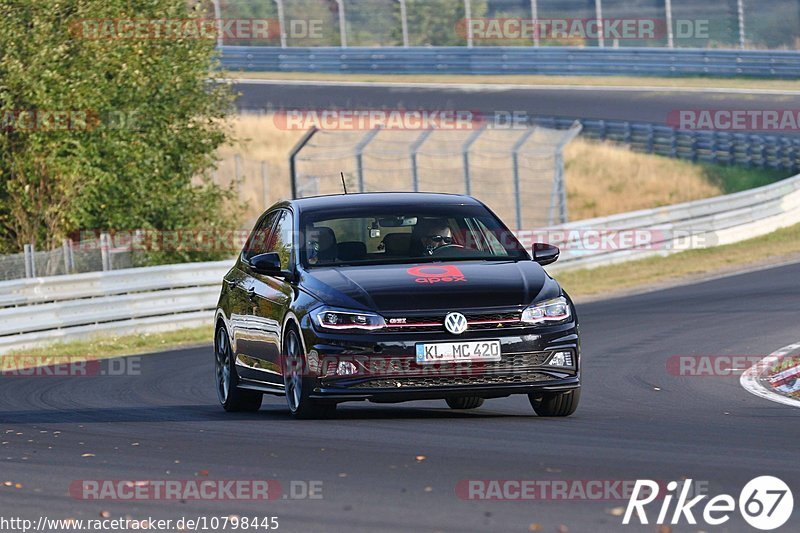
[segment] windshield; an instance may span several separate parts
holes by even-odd
[[[511,232],[483,206],[436,206],[424,208],[396,208],[363,210],[315,212],[305,215],[302,221],[304,243],[301,249],[301,259],[305,267],[365,264],[380,264],[470,260],[528,260],[529,256]]]

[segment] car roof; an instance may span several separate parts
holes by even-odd
[[[382,192],[380,193],[365,193],[343,194],[310,197],[291,200],[285,204],[295,206],[299,211],[307,212],[319,210],[356,208],[367,207],[417,207],[421,205],[433,206],[482,205],[479,201],[470,196],[455,194],[433,193],[393,192]]]

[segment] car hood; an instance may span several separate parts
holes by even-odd
[[[302,288],[327,305],[359,309],[367,309],[379,312],[462,309],[471,308],[525,306],[536,300],[558,296],[560,289],[538,264],[531,261],[509,262],[485,261],[444,263],[432,263],[370,266],[316,267],[304,273],[301,282]]]

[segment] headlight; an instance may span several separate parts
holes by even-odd
[[[570,307],[565,297],[559,297],[558,298],[536,303],[528,307],[523,311],[521,319],[523,323],[533,324],[561,322],[571,317]]]
[[[331,330],[374,330],[384,328],[386,325],[384,318],[379,315],[372,313],[326,308],[324,308],[315,312],[316,322],[321,328]]]

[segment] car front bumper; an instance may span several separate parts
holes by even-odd
[[[580,345],[577,323],[569,323],[543,327],[518,327],[501,330],[475,330],[456,336],[444,332],[426,333],[383,333],[349,334],[321,332],[312,327],[306,328],[306,347],[312,384],[311,398],[343,401],[364,400],[379,402],[395,402],[426,399],[438,399],[457,396],[502,397],[514,394],[530,394],[580,388]],[[499,340],[501,344],[501,358],[500,362],[416,364],[416,344],[475,340]],[[568,366],[555,366],[548,364],[553,353],[566,350],[572,355],[572,364]],[[340,363],[351,369],[348,373],[338,372]]]

